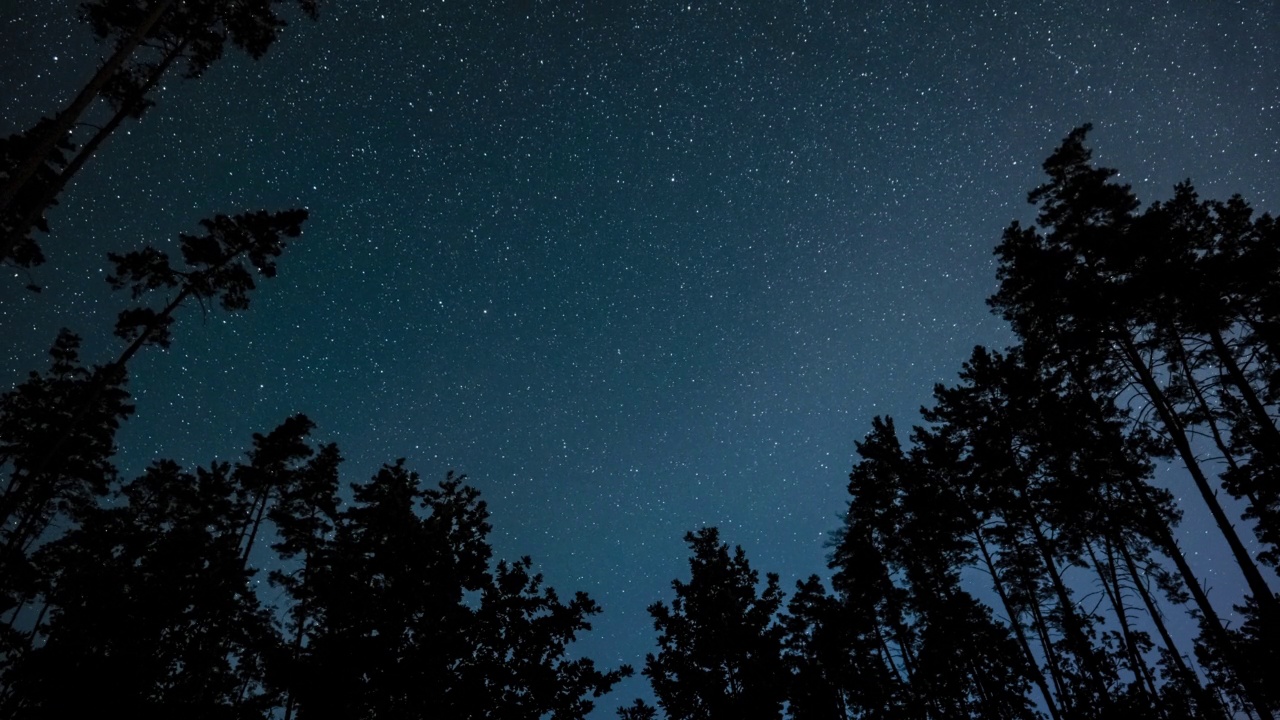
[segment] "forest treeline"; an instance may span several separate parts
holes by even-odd
[[[740,549],[731,554],[712,529],[690,535],[690,580],[675,583],[676,600],[649,607],[660,637],[644,667],[663,715],[677,720],[719,717],[858,719],[1033,719],[1210,719],[1277,716],[1280,698],[1275,680],[1280,661],[1280,617],[1271,584],[1280,555],[1280,434],[1276,428],[1280,303],[1280,229],[1268,214],[1257,218],[1239,196],[1224,202],[1199,199],[1189,182],[1178,184],[1171,199],[1141,209],[1130,188],[1114,181],[1116,171],[1092,165],[1084,126],[1073,131],[1043,164],[1048,179],[1028,196],[1039,211],[1032,227],[1011,223],[997,248],[999,289],[988,302],[1015,331],[1019,344],[1000,352],[976,347],[954,385],[936,387],[919,424],[903,437],[889,418],[874,418],[849,477],[849,508],[829,547],[829,590],[817,576],[799,583],[785,607],[775,574],[762,587]],[[1232,556],[1247,593],[1234,609],[1243,622],[1232,625],[1212,602],[1175,536],[1181,512],[1169,490],[1155,484],[1156,467],[1178,464]],[[658,709],[639,701],[619,712],[625,720],[657,718]],[[1239,537],[1241,519],[1254,537]]]
[[[1146,209],[1112,171],[1092,164],[1085,126],[1072,131],[1043,165],[1048,179],[1028,196],[1039,212],[1033,225],[1011,224],[997,248],[999,287],[989,304],[1013,327],[1018,343],[999,352],[977,347],[952,385],[937,387],[917,426],[902,435],[890,418],[876,418],[857,448],[843,523],[831,535],[828,578],[810,577],[785,594],[776,573],[764,577],[712,527],[689,532],[689,575],[673,582],[673,598],[650,606],[657,643],[642,667],[658,706],[638,700],[617,710],[622,720],[921,718],[1169,719],[1272,718],[1280,709],[1280,600],[1273,588],[1280,559],[1280,397],[1280,229],[1241,199],[1203,200],[1188,182]],[[113,710],[137,718],[584,718],[631,668],[602,668],[572,648],[601,608],[583,592],[563,597],[545,584],[529,558],[495,560],[486,505],[461,475],[428,484],[398,460],[361,483],[341,484],[339,448],[313,439],[313,422],[299,414],[253,436],[241,461],[188,468],[160,458],[135,477],[123,477],[114,464],[117,430],[134,412],[127,387],[132,359],[149,348],[171,346],[176,316],[190,303],[245,312],[259,280],[277,275],[277,260],[301,235],[305,209],[214,214],[169,250],[149,246],[111,254],[108,284],[126,297],[114,328],[118,349],[88,361],[75,331],[56,331],[47,368],[13,379],[0,410],[0,718],[67,718]],[[116,129],[152,107],[151,92],[174,66],[194,81],[231,45],[261,58],[285,26],[284,5],[315,18],[316,1],[96,0],[81,4],[81,15],[107,49],[100,69],[61,112],[0,142],[0,262],[23,269],[45,262],[38,235],[66,184]],[[1178,544],[1181,509],[1154,472],[1171,463],[1213,522],[1247,592],[1229,622]]]
[[[798,583],[786,605],[772,573],[762,587],[740,548],[732,555],[713,529],[690,534],[690,580],[675,582],[675,600],[651,606],[659,644],[642,669],[668,718],[982,718],[1272,718],[1280,708],[1280,613],[1272,582],[1280,555],[1280,437],[1276,421],[1280,364],[1280,227],[1267,215],[1256,217],[1243,199],[1201,200],[1188,182],[1176,186],[1172,199],[1142,209],[1129,187],[1113,181],[1116,171],[1092,165],[1086,126],[1075,129],[1043,164],[1048,180],[1028,195],[1039,211],[1033,226],[1010,225],[997,249],[999,287],[988,303],[1012,326],[1019,343],[1001,352],[977,347],[952,386],[937,385],[919,424],[903,437],[889,418],[876,418],[857,448],[844,523],[832,534],[829,590],[817,576]],[[1171,463],[1180,466],[1191,495],[1204,505],[1248,592],[1235,610],[1244,621],[1232,626],[1207,596],[1204,580],[1188,562],[1174,532],[1182,514],[1170,491],[1154,483],[1154,469]],[[619,713],[628,720],[658,717],[657,709],[639,701]]]
[[[117,430],[134,412],[127,386],[131,361],[150,347],[170,347],[177,314],[190,304],[232,312],[248,310],[257,281],[277,275],[277,258],[301,235],[306,209],[213,214],[194,234],[180,234],[173,252],[150,246],[110,255],[108,284],[128,297],[113,329],[120,348],[98,362],[83,361],[80,336],[68,329],[57,331],[47,370],[31,372],[0,397],[0,464],[6,477],[0,495],[0,718],[62,718],[109,714],[135,718],[584,717],[630,667],[604,670],[569,650],[599,608],[584,592],[562,598],[534,571],[531,558],[493,561],[487,510],[477,491],[452,474],[431,486],[399,462],[385,465],[368,481],[339,488],[339,448],[312,440],[313,422],[299,414],[254,437],[243,461],[188,468],[157,459],[136,478],[123,478],[114,464]],[[153,90],[177,67],[185,80],[197,80],[231,46],[260,59],[287,25],[282,6],[295,5],[304,17],[317,18],[317,0],[94,0],[80,4],[80,15],[106,47],[103,63],[65,108],[0,142],[0,262],[20,270],[46,262],[39,235],[49,231],[47,214],[74,176],[124,123],[141,118],[154,103]],[[276,566],[266,575],[254,564],[266,556]]]

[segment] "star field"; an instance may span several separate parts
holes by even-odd
[[[1189,176],[1205,198],[1241,194],[1259,210],[1276,210],[1280,141],[1280,12],[1265,2],[724,2],[496,0],[402,3],[322,3],[319,23],[297,18],[261,62],[231,54],[199,81],[168,80],[148,116],[111,140],[50,215],[49,264],[0,285],[6,383],[39,366],[58,326],[85,334],[88,357],[112,356],[111,317],[124,303],[105,288],[105,252],[167,242],[212,213],[308,206],[312,216],[246,314],[184,309],[171,352],[146,351],[131,368],[138,412],[121,433],[122,469],[136,470],[160,455],[191,464],[237,457],[255,433],[303,411],[342,449],[353,480],[400,456],[429,479],[464,471],[490,504],[499,555],[531,555],[555,588],[588,591],[605,609],[579,648],[602,662],[641,664],[654,635],[644,609],[685,572],[684,531],[713,524],[760,569],[781,572],[784,586],[824,567],[824,539],[837,523],[854,446],[877,413],[910,425],[936,382],[951,382],[974,344],[1007,345],[1008,329],[983,304],[995,287],[993,249],[1009,220],[1029,217],[1025,193],[1040,182],[1040,162],[1073,126],[1092,121],[1096,161],[1117,168],[1145,202],[1168,197],[1173,184]],[[7,134],[64,104],[92,70],[100,49],[62,3],[0,4],[6,60],[0,82]],[[602,703],[602,717],[644,689],[632,679]],[[39,296],[21,290],[30,279],[47,287]],[[1199,532],[1191,514],[1183,536]]]

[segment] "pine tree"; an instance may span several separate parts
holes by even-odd
[[[49,230],[44,214],[83,165],[126,119],[140,117],[153,103],[148,96],[175,63],[185,59],[184,78],[197,79],[224,54],[228,43],[258,60],[269,50],[286,24],[276,6],[290,3],[283,0],[240,2],[229,0],[153,0],[143,3],[127,0],[90,0],[81,4],[81,14],[99,40],[110,43],[113,51],[73,100],[53,118],[43,118],[35,127],[0,141],[0,261],[25,266],[39,265],[45,259],[31,230]],[[106,101],[108,116],[78,148],[77,127],[99,101]],[[313,19],[317,16],[318,0],[293,0],[305,15]]]
[[[37,592],[42,570],[31,562],[30,555],[56,517],[78,517],[91,510],[112,488],[117,476],[112,459],[116,451],[115,433],[120,423],[133,413],[122,374],[117,367],[87,367],[80,361],[80,338],[64,328],[50,352],[52,363],[47,373],[34,373],[0,398],[0,465],[8,475],[0,501],[0,616],[5,624],[0,632],[0,671],[25,647],[27,638],[15,628],[23,626],[22,614]]]
[[[1178,518],[1169,493],[1147,485],[1152,467],[1146,456],[1152,438],[1125,435],[1124,412],[1056,375],[1030,366],[1023,347],[1002,355],[978,347],[962,373],[960,386],[935,389],[936,405],[924,412],[938,435],[950,437],[967,457],[963,480],[982,519],[978,539],[986,568],[1011,619],[1026,616],[1044,648],[1046,674],[1066,715],[1100,704],[1084,695],[1078,654],[1097,655],[1101,649],[1077,637],[1071,644],[1052,641],[1048,631],[1073,632],[1062,624],[1070,615],[1041,613],[1040,602],[1053,598],[1057,589],[1034,578],[1050,572],[1039,544],[1025,517],[1039,518],[1054,564],[1094,570],[1113,611],[1110,620],[1117,628],[1104,635],[1110,659],[1089,661],[1099,670],[1113,704],[1146,709],[1182,698],[1204,717],[1221,716],[1217,703],[1205,692],[1173,642],[1138,567],[1156,550],[1176,558],[1188,583],[1197,583],[1176,545],[1170,527]],[[1165,684],[1159,688],[1146,656],[1152,641],[1130,624],[1124,597],[1130,591],[1139,595],[1151,621],[1160,632],[1170,670]],[[1087,629],[1105,621],[1101,615],[1081,616],[1073,610],[1075,626]],[[1175,600],[1184,601],[1186,590],[1171,586]],[[1030,654],[1030,641],[1023,639],[1024,653]],[[1162,582],[1169,586],[1168,574],[1161,571]],[[1127,670],[1127,681],[1118,671]]]
[[[287,609],[286,632],[287,646],[276,658],[271,668],[275,685],[287,688],[297,684],[293,677],[302,659],[307,642],[316,630],[318,598],[314,580],[317,568],[338,522],[338,467],[342,460],[336,444],[323,445],[295,474],[293,481],[280,488],[278,500],[265,512],[279,539],[271,546],[281,561],[288,564],[270,571],[269,579],[272,585],[283,589],[294,602]],[[291,720],[294,714],[296,699],[291,693],[285,699],[284,719]]]
[[[860,459],[849,476],[850,505],[838,548],[832,559],[836,585],[845,603],[853,605],[882,625],[883,655],[892,662],[898,677],[895,712],[877,705],[860,711],[923,717],[1031,717],[1035,714],[1026,695],[1034,675],[1008,629],[996,623],[989,610],[961,587],[960,570],[973,563],[975,515],[964,496],[953,451],[935,436],[917,427],[910,453],[903,450],[891,420],[876,419],[868,436],[856,445]],[[879,567],[849,561],[878,556]],[[869,603],[865,599],[869,588],[878,588],[881,597]],[[861,550],[851,552],[850,539],[860,540]]]
[[[659,652],[648,654],[644,671],[663,711],[670,720],[708,720],[712,718],[780,719],[785,695],[786,670],[782,658],[782,628],[774,619],[783,599],[776,574],[767,574],[764,589],[759,591],[759,574],[753,570],[740,546],[731,553],[715,528],[705,528],[684,536],[691,549],[689,582],[673,580],[675,596],[670,605],[658,601],[648,608],[658,635]]]
[[[583,718],[594,708],[590,698],[605,694],[630,668],[601,672],[589,658],[569,658],[569,646],[599,607],[581,592],[566,604],[532,572],[529,558],[490,567],[488,512],[477,491],[452,474],[435,489],[421,487],[419,477],[399,463],[385,466],[367,483],[353,486],[354,503],[336,515],[332,538],[311,549],[305,581],[285,585],[297,606],[307,603],[306,642],[297,644],[276,674],[290,696],[289,706],[301,718],[438,717]]]
[[[188,474],[170,461],[157,461],[139,478],[124,486],[116,503],[83,511],[79,527],[42,547],[35,558],[45,573],[41,589],[49,620],[32,631],[40,637],[5,676],[5,716],[17,718],[73,717],[95,712],[108,697],[112,707],[135,717],[267,717],[276,701],[261,683],[266,655],[279,641],[267,613],[250,587],[253,570],[241,564],[237,530],[239,505],[229,467],[222,463]]]
[[[1083,145],[1090,126],[1075,129],[1043,165],[1050,181],[1034,190],[1028,199],[1039,207],[1036,228],[1010,225],[998,250],[1000,289],[989,301],[1009,321],[1023,341],[1082,384],[1092,381],[1123,388],[1132,382],[1159,421],[1163,435],[1184,464],[1238,564],[1254,598],[1265,612],[1275,616],[1277,601],[1217,499],[1212,482],[1190,445],[1191,419],[1158,379],[1175,359],[1160,351],[1162,334],[1171,331],[1154,322],[1154,306],[1163,303],[1163,298],[1144,291],[1155,285],[1143,271],[1153,254],[1144,252],[1143,234],[1136,213],[1139,204],[1128,186],[1110,181],[1117,171],[1090,165],[1091,151]],[[1192,289],[1182,291],[1196,304]],[[1225,363],[1231,352],[1216,354]]]
[[[277,273],[276,260],[290,239],[299,236],[307,211],[294,210],[275,213],[259,212],[202,220],[206,235],[181,235],[182,266],[174,267],[166,254],[151,247],[121,255],[109,255],[116,271],[107,279],[115,289],[128,289],[134,301],[158,290],[173,292],[158,309],[142,304],[120,312],[114,333],[128,344],[110,364],[86,368],[79,360],[79,338],[64,329],[51,352],[54,364],[46,375],[33,374],[0,399],[0,464],[9,476],[0,502],[0,612],[6,612],[21,602],[22,593],[6,585],[23,580],[26,555],[58,514],[75,523],[77,512],[92,505],[93,498],[106,493],[115,475],[111,463],[118,424],[132,413],[126,386],[128,364],[146,345],[169,347],[176,311],[189,300],[217,300],[226,311],[247,310],[255,284],[253,271],[268,279]]]
[[[788,716],[796,720],[831,720],[847,717],[848,709],[844,684],[858,674],[855,668],[858,658],[846,633],[846,626],[838,621],[839,602],[827,592],[815,574],[797,584],[796,591],[789,601],[786,614],[780,620],[785,631],[784,658],[791,677],[788,689]]]
[[[1245,498],[1259,538],[1269,544],[1277,524],[1268,477],[1280,440],[1274,419],[1274,337],[1269,320],[1275,297],[1275,222],[1266,215],[1254,221],[1247,205],[1237,197],[1227,203],[1201,202],[1188,182],[1179,186],[1169,203],[1157,203],[1141,214],[1130,188],[1112,181],[1116,171],[1093,166],[1084,142],[1089,126],[1074,130],[1044,165],[1050,180],[1028,197],[1041,208],[1035,227],[1010,226],[998,250],[1000,289],[989,301],[1011,324],[1041,365],[1106,403],[1122,402],[1142,409],[1134,417],[1153,417],[1160,441],[1147,446],[1147,452],[1179,456],[1232,554],[1250,591],[1245,604],[1254,629],[1265,634],[1277,626],[1280,604],[1217,498],[1216,480],[1229,491]],[[1158,542],[1179,568],[1204,623],[1207,657],[1219,658],[1246,687],[1247,703],[1262,711],[1276,705],[1228,636],[1170,536]],[[1220,450],[1226,471],[1214,479],[1215,469],[1196,455],[1191,439],[1201,433]],[[1263,271],[1243,266],[1247,256]],[[1140,422],[1128,421],[1135,432],[1145,429]],[[1264,545],[1263,561],[1273,558]]]
[[[174,267],[166,254],[150,247],[123,255],[110,255],[116,272],[107,279],[115,289],[128,289],[134,302],[159,289],[173,292],[158,309],[141,304],[120,312],[115,333],[128,344],[111,363],[86,367],[79,358],[80,338],[63,329],[51,351],[53,363],[47,374],[34,373],[0,398],[0,466],[8,477],[0,501],[0,615],[5,626],[0,631],[0,672],[26,647],[22,627],[43,570],[31,562],[30,554],[43,542],[57,536],[47,534],[56,518],[73,528],[117,482],[112,458],[116,451],[115,436],[121,422],[133,413],[126,388],[128,364],[147,345],[169,346],[176,311],[189,300],[217,300],[227,312],[247,309],[255,284],[254,273],[273,278],[287,239],[299,236],[307,212],[303,209],[276,213],[259,212],[204,220],[206,235],[181,235],[182,266]]]

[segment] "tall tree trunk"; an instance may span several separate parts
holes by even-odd
[[[128,37],[118,43],[114,52],[66,108],[59,113],[31,153],[13,169],[11,174],[0,189],[0,210],[8,208],[11,202],[47,159],[60,140],[68,134],[114,75],[118,72],[172,5],[175,0],[156,0],[150,11]],[[0,258],[7,257],[13,247],[6,237],[4,244],[0,246]]]
[[[893,655],[882,632],[878,622],[875,625],[876,636],[883,658],[898,680],[900,685],[905,686],[909,683],[909,677],[905,675],[893,658]]]
[[[1033,681],[1040,691],[1051,720],[1061,720],[1056,704],[1053,699],[1044,674],[1032,651],[1018,614],[1013,607],[998,571],[987,547],[980,528],[974,528],[974,537],[988,571],[993,580],[994,587],[1009,619],[1009,623],[1022,650]]]
[[[1277,616],[1275,597],[1246,549],[1217,499],[1215,493],[1192,451],[1185,429],[1129,337],[1117,332],[1114,339],[1121,348],[1128,365],[1132,368],[1166,430],[1167,435],[1181,458],[1231,551],[1244,576],[1252,594],[1263,611],[1272,616]]]
[[[1029,578],[1024,578],[1024,586],[1023,591],[1028,594],[1029,601],[1028,605],[1033,617],[1033,625],[1038,635],[1059,700],[1067,717],[1075,717],[1075,697],[1068,687],[1065,676],[1061,667],[1061,660],[1058,655],[1058,650],[1053,643],[1049,633],[1049,627],[1041,609],[1033,587],[1029,587]]]
[[[1258,448],[1266,456],[1274,461],[1280,456],[1280,432],[1236,361],[1233,354],[1219,331],[1215,328],[1209,331],[1209,339],[1232,384],[1236,387],[1254,419],[1260,433],[1265,440],[1262,448]]]
[[[1158,521],[1152,523],[1158,534],[1156,540],[1164,552],[1175,564],[1203,619],[1215,647],[1235,670],[1247,703],[1265,717],[1270,711],[1269,704],[1263,699],[1267,696],[1257,684],[1248,665],[1243,661],[1226,631],[1216,610],[1210,602],[1197,577],[1182,553],[1177,541],[1167,524]],[[1133,489],[1145,498],[1145,488],[1136,481],[1132,481]]]
[[[1092,645],[1085,634],[1084,623],[1077,611],[1056,565],[1056,561],[1037,519],[1032,517],[1028,524],[1034,538],[1046,572],[1054,589],[1063,617],[1063,628],[1066,641],[1084,665],[1086,679],[1099,700],[1112,700]]]
[[[1193,670],[1187,665],[1164,621],[1163,616],[1147,587],[1132,555],[1123,539],[1119,539],[1115,544],[1118,548],[1132,582],[1142,600],[1152,622],[1161,638],[1167,654],[1174,665],[1173,669],[1180,682],[1191,691],[1198,701],[1198,716],[1204,720],[1210,720],[1212,716],[1208,714],[1208,708],[1215,707],[1220,709],[1222,718],[1229,717],[1229,712],[1221,705],[1220,701],[1209,693]]]
[[[1185,380],[1191,390],[1197,406],[1206,419],[1205,423],[1215,444],[1227,465],[1229,473],[1238,474],[1241,470],[1240,466],[1222,434],[1217,421],[1191,369],[1184,352],[1177,358]],[[1268,507],[1268,504],[1260,500],[1252,487],[1242,487],[1237,490],[1249,502],[1249,508],[1255,515],[1260,525],[1280,527],[1280,517]]]
[[[135,97],[123,103],[106,124],[99,128],[95,134],[79,148],[70,162],[59,174],[57,180],[44,189],[43,195],[33,203],[20,220],[10,230],[11,235],[3,239],[4,247],[12,248],[35,227],[44,213],[105,141],[116,131],[126,118],[133,116],[146,95],[155,87],[171,65],[185,51],[191,40],[189,36],[174,46],[152,72]]]
[[[886,597],[889,614],[888,623],[891,627],[894,638],[899,647],[901,660],[908,684],[915,676],[915,660],[912,646],[909,631],[902,619],[902,611],[901,604],[892,597],[893,584],[887,569],[882,568],[884,572],[884,585],[890,589]]]
[[[983,674],[975,662],[971,660],[967,663],[967,673],[971,679],[978,698],[978,706],[981,710],[981,718],[1000,718],[1004,716],[992,700],[985,686]]]
[[[1269,714],[1262,690],[1252,678],[1245,674],[1248,669],[1239,656],[1217,612],[1208,599],[1198,578],[1184,556],[1167,520],[1162,516],[1144,484],[1137,479],[1128,478],[1131,493],[1149,513],[1150,521],[1147,530],[1155,535],[1151,539],[1174,564],[1207,627],[1211,642],[1237,671],[1237,680],[1241,683],[1246,705],[1262,713]],[[1114,342],[1122,349],[1125,364],[1132,367],[1156,410],[1202,495],[1225,537],[1237,539],[1232,551],[1243,549],[1191,452],[1185,434],[1165,403],[1163,394],[1128,336],[1115,332]],[[1087,389],[1089,385],[1079,364],[1068,358],[1069,371],[1079,388]],[[1097,399],[1088,405],[1096,423],[1106,423]],[[1244,557],[1248,566],[1258,570],[1245,553]]]
[[[265,486],[254,503],[254,515],[251,525],[246,523],[246,527],[242,532],[242,538],[244,546],[240,559],[242,568],[247,568],[252,549],[255,543],[270,500],[271,492],[271,486]]]
[[[1141,655],[1134,635],[1130,627],[1127,611],[1123,601],[1122,590],[1114,563],[1113,552],[1108,539],[1104,538],[1108,562],[1106,565],[1098,558],[1092,543],[1085,543],[1086,550],[1107,596],[1120,627],[1125,649],[1125,655],[1135,682],[1141,686],[1154,706],[1158,695],[1153,676],[1145,660]]]
[[[1219,429],[1217,420],[1200,387],[1200,383],[1195,377],[1185,352],[1179,345],[1179,351],[1176,360],[1183,376],[1196,402],[1196,406],[1205,418],[1205,423],[1210,432],[1215,444],[1230,469],[1234,471],[1238,470],[1239,466],[1233,454],[1228,447]]]

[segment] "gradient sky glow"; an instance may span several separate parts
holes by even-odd
[[[1276,211],[1280,173],[1280,12],[1272,2],[1050,2],[527,0],[321,2],[321,22],[295,21],[262,62],[232,54],[200,81],[169,80],[145,119],[111,140],[50,215],[49,264],[0,284],[0,323],[6,388],[37,367],[60,325],[84,334],[89,359],[112,357],[111,318],[127,299],[108,293],[104,253],[169,242],[207,215],[306,205],[312,212],[303,235],[241,316],[185,308],[171,352],[146,351],[132,367],[138,412],[121,434],[121,467],[136,470],[159,455],[192,464],[239,457],[251,436],[300,411],[342,448],[351,481],[400,456],[429,479],[465,471],[490,504],[499,555],[529,555],[559,591],[587,590],[606,610],[579,647],[602,662],[641,664],[655,637],[644,609],[687,573],[684,531],[713,524],[761,570],[781,572],[784,586],[823,568],[826,534],[837,525],[854,446],[876,414],[892,414],[905,430],[936,382],[952,382],[973,344],[1007,345],[1008,330],[983,304],[995,287],[993,249],[1009,220],[1031,216],[1024,197],[1040,180],[1040,163],[1073,126],[1092,121],[1096,161],[1117,168],[1145,203],[1170,196],[1173,183],[1191,177],[1206,198],[1240,193],[1258,209]],[[64,104],[90,73],[99,51],[66,2],[0,0],[0,133],[20,130]],[[634,679],[602,703],[602,718],[643,690]],[[1197,562],[1212,577],[1215,550],[1205,546]],[[1182,535],[1193,544],[1201,531],[1192,512]],[[39,296],[21,290],[30,279],[47,287]]]

